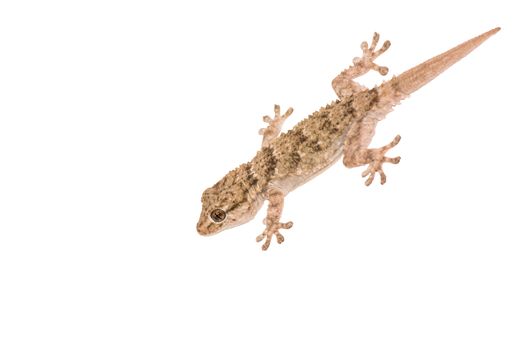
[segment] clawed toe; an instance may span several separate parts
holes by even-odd
[[[362,173],[362,177],[368,176],[367,180],[365,181],[365,185],[368,186],[372,183],[375,177],[375,173],[379,173],[380,177],[380,181],[381,185],[386,184],[386,175],[381,167],[385,163],[398,164],[401,158],[399,157],[390,158],[385,156],[386,152],[396,146],[399,142],[401,138],[398,134],[389,144],[378,149],[369,150],[371,153],[370,158],[370,162],[367,169]]]
[[[375,177],[376,172],[380,174],[380,182],[382,186],[386,181],[386,175],[383,170],[382,167],[382,161],[378,161],[371,164],[369,164],[368,168],[362,173],[362,177],[364,177],[368,176],[368,178],[365,182],[365,185],[368,186],[372,183]]]
[[[267,146],[270,142],[278,136],[281,131],[281,127],[284,122],[293,112],[293,108],[288,108],[284,115],[281,115],[280,106],[276,104],[274,107],[274,118],[267,116],[263,116],[263,121],[269,124],[266,128],[259,129],[259,134],[263,136],[263,144],[262,142],[263,147]]]
[[[271,242],[272,236],[275,236],[278,244],[284,243],[284,237],[279,231],[279,229],[289,229],[293,226],[293,222],[279,223],[268,224],[265,219],[264,222],[267,226],[264,232],[256,237],[256,241],[259,242],[266,238],[266,239],[261,248],[263,251],[267,250]]]
[[[400,162],[401,158],[401,157],[397,156],[399,157],[392,158],[386,157],[383,158],[383,162],[387,162],[393,164],[398,164]]]
[[[383,76],[388,73],[388,68],[384,66],[379,66],[373,62],[373,61],[387,50],[391,45],[390,41],[386,40],[383,44],[381,48],[376,51],[376,47],[379,41],[379,34],[375,32],[369,48],[367,41],[361,44],[361,48],[363,53],[362,57],[358,57],[354,58],[354,65],[361,65],[365,68],[370,70],[374,70],[378,72]]]

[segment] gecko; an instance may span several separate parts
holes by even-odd
[[[501,29],[496,27],[416,66],[372,88],[367,88],[354,80],[372,70],[384,76],[389,68],[375,64],[375,59],[384,53],[390,46],[390,41],[386,41],[378,48],[379,34],[375,32],[369,46],[366,41],[361,44],[362,56],[354,58],[350,66],[333,79],[332,86],[337,96],[336,100],[308,116],[286,132],[281,132],[282,125],[293,112],[292,107],[282,114],[279,104],[274,106],[274,117],[264,116],[263,121],[269,125],[258,132],[262,137],[262,145],[252,160],[227,173],[219,182],[204,191],[201,198],[202,208],[196,229],[200,235],[209,236],[245,223],[253,219],[264,203],[268,201],[267,213],[263,221],[266,229],[255,238],[257,242],[263,241],[262,250],[267,250],[273,238],[280,244],[285,240],[280,229],[291,229],[293,221],[281,222],[285,196],[301,185],[311,180],[342,158],[343,165],[348,168],[367,166],[362,175],[367,186],[371,185],[377,174],[382,185],[387,181],[382,165],[386,163],[396,164],[400,162],[400,157],[389,157],[385,154],[400,142],[399,134],[387,145],[377,148],[369,148],[377,125],[396,105],[467,55]]]

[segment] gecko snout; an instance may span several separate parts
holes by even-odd
[[[197,231],[200,235],[206,235],[208,234],[205,226],[202,222],[198,222],[196,227]]]
[[[215,234],[218,230],[218,226],[212,223],[204,221],[199,221],[196,227],[198,233],[203,236],[207,236]]]

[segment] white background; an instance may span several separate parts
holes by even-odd
[[[1,1],[0,10],[0,349],[524,349],[525,345],[524,130],[523,101],[523,12],[511,1],[460,2],[346,1],[320,1],[316,4],[270,2],[195,1],[185,5],[171,1]],[[283,221],[294,220],[294,228],[283,232],[287,240],[263,253],[254,238],[263,230],[263,210],[251,223],[206,239],[195,232],[202,191],[220,179],[227,171],[252,158],[260,144],[261,115],[272,113],[274,103],[296,108],[286,128],[335,98],[329,82],[360,53],[359,45],[376,31],[393,42],[388,52],[377,61],[396,74],[498,25],[503,30],[400,106],[379,127],[372,146],[381,146],[400,133],[404,139],[390,154],[403,156],[400,165],[386,165],[388,183],[364,187],[360,169],[347,169],[340,163],[286,198]],[[373,72],[362,81],[373,86],[384,79]]]

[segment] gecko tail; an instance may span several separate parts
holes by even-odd
[[[405,95],[409,95],[431,81],[451,66],[466,56],[490,37],[499,31],[501,27],[497,27],[465,42],[408,70],[386,83],[395,84],[395,89]]]

